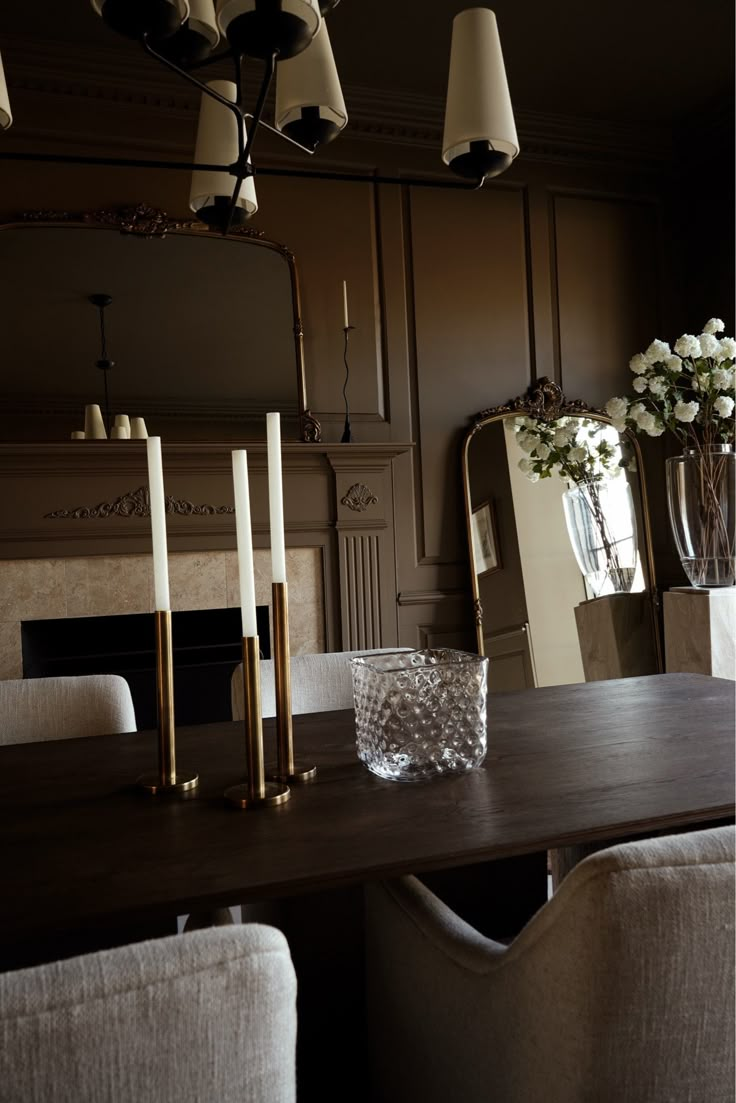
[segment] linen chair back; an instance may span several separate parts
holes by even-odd
[[[364,651],[359,650],[296,656],[291,657],[291,684],[292,714],[297,714],[353,708],[352,677],[350,659],[355,656],[412,650],[398,647]],[[260,662],[262,714],[263,718],[276,716],[275,681],[274,659]],[[231,684],[231,703],[233,720],[242,720],[244,713],[242,663],[234,671]]]
[[[0,745],[130,732],[136,731],[135,710],[127,681],[119,675],[89,675],[0,681]]]
[[[291,1103],[295,1102],[296,980],[286,938],[276,929],[259,925],[238,925],[149,941],[0,975],[0,1095],[5,1103],[202,1103],[205,1099],[229,1103]]]
[[[431,1103],[457,1098],[464,1102],[624,1103],[732,1103],[734,1092],[734,828],[727,827],[614,846],[584,859],[565,879],[559,890],[508,947],[488,940],[466,924],[412,877],[368,888],[368,969],[371,1052],[378,1097],[385,1103],[412,1098]]]

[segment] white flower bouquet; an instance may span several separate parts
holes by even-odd
[[[634,376],[632,396],[610,399],[605,408],[617,430],[630,429],[656,438],[669,431],[683,447],[683,455],[667,460],[668,500],[671,524],[683,567],[694,586],[732,586],[736,580],[736,555],[734,529],[734,409],[736,402],[736,339],[718,336],[726,327],[721,319],[711,318],[699,336],[683,334],[672,347],[660,340],[653,341],[645,352],[636,354],[629,363]]]
[[[718,443],[734,443],[734,421],[732,416],[736,400],[736,339],[716,336],[726,328],[720,319],[713,318],[706,323],[700,336],[685,334],[676,341],[673,349],[664,341],[654,340],[644,353],[635,354],[629,365],[634,375],[632,396],[611,398],[604,408],[619,432],[626,428],[657,438],[669,430],[684,446],[702,450]]]
[[[514,432],[517,445],[526,454],[518,463],[519,468],[532,483],[558,475],[569,486],[562,499],[568,530],[579,566],[596,597],[605,590],[629,590],[634,580],[636,560],[635,524],[629,488],[621,477],[623,466],[633,467],[633,461],[627,463],[623,457],[618,431],[606,423],[589,418],[564,417],[548,422],[525,416],[507,422],[507,428]],[[617,484],[622,493],[612,493]]]
[[[620,443],[607,438],[605,423],[578,417],[561,417],[550,423],[527,417],[519,417],[506,424],[516,433],[516,442],[527,457],[520,460],[518,466],[532,482],[558,474],[572,486],[597,483],[620,474],[622,462]]]

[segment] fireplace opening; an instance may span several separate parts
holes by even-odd
[[[21,624],[23,676],[29,678],[112,673],[123,676],[130,686],[139,730],[155,728],[157,723],[156,706],[155,624],[153,613],[25,621]],[[232,673],[242,658],[242,633],[240,608],[172,612],[175,713],[177,725],[198,724],[231,719],[230,684]],[[262,658],[270,658],[269,609],[266,605],[257,607],[257,624]]]

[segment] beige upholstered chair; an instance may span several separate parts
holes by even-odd
[[[0,1098],[6,1103],[279,1103],[295,1102],[296,980],[286,940],[281,933],[267,926],[248,925],[213,929],[141,943],[0,975]]]
[[[119,675],[89,675],[84,676],[24,679],[0,681],[0,745],[128,732],[136,731],[135,711],[128,683]]]
[[[486,1103],[733,1103],[734,1091],[734,828],[727,827],[613,846],[586,858],[566,877],[559,890],[508,947],[481,937],[412,877],[385,883],[367,889],[369,1028],[376,1101]]]
[[[354,656],[412,649],[399,647],[365,651],[351,651],[295,656],[291,657],[291,680],[292,714],[296,714],[347,709],[353,707],[352,675],[349,660]],[[263,717],[276,716],[274,660],[262,660],[260,664],[262,712]],[[231,702],[233,720],[243,719],[243,688],[242,665],[238,665],[233,674],[231,685]]]

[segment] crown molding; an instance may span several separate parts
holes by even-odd
[[[122,42],[115,48],[85,48],[78,44],[53,45],[8,36],[2,46],[11,99],[16,101],[15,124],[8,137],[14,143],[63,143],[67,149],[89,145],[89,131],[82,133],[76,109],[71,109],[71,101],[90,102],[117,110],[142,110],[161,117],[161,126],[151,126],[141,137],[106,132],[105,145],[113,151],[136,149],[180,156],[191,154],[189,135],[194,129],[200,93],[145,56],[134,44]],[[672,128],[560,115],[520,108],[515,113],[524,159],[570,164],[618,165],[651,172],[670,163],[675,145]],[[435,151],[441,147],[444,105],[440,99],[401,91],[390,92],[345,83],[344,93],[349,115],[348,135],[359,141]],[[54,120],[54,126],[23,126],[23,99],[36,108],[30,114]],[[227,70],[218,65],[207,71],[208,76],[227,76]],[[256,89],[256,82],[245,79],[246,94]],[[65,111],[59,102],[70,100],[70,111]]]

